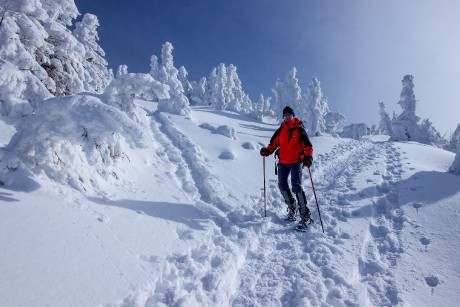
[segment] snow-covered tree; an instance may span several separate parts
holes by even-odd
[[[10,62],[2,59],[0,59],[0,114],[7,117],[12,117],[16,118],[24,116],[33,112],[33,110],[37,108],[40,102],[52,96],[42,82],[33,74],[28,70],[21,70],[16,66]]]
[[[49,55],[54,52],[51,44],[46,41],[48,35],[44,26],[45,21],[49,18],[46,11],[38,0],[26,0],[20,1],[0,0],[0,12],[1,16],[0,29],[0,82],[0,104],[1,114],[5,116],[19,116],[29,113],[36,108],[40,101],[51,96],[50,92],[54,92],[56,88],[55,82],[47,73],[44,67],[50,63]]]
[[[162,47],[161,63],[158,63],[158,59],[155,55],[151,57],[151,69],[150,73],[153,78],[161,83],[168,85],[169,89],[169,98],[160,98],[158,102],[158,109],[165,112],[183,115],[190,115],[191,111],[189,101],[184,93],[184,89],[180,80],[179,79],[179,70],[174,67],[174,63],[172,51],[173,51],[172,43],[166,42]]]
[[[242,85],[239,79],[236,71],[236,67],[234,65],[230,64],[227,69],[227,82],[225,87],[226,91],[225,91],[227,103],[226,109],[237,112],[241,112],[242,108],[242,100],[244,97],[244,93],[242,89]]]
[[[117,76],[106,88],[102,96],[104,102],[126,113],[130,118],[135,119],[135,114],[136,106],[133,101],[137,97],[142,97],[148,100],[159,99],[160,101],[169,99],[169,88],[167,85],[163,84],[156,80],[149,74],[144,74],[122,73]]]
[[[216,92],[214,96],[215,100],[215,105],[217,110],[224,110],[227,108],[228,104],[228,100],[230,99],[228,91],[228,82],[227,69],[225,65],[226,64],[221,63],[217,68],[217,77],[214,84],[213,88],[215,92]]]
[[[452,147],[456,147],[456,155],[452,164],[449,169],[450,172],[460,175],[460,133],[456,134],[455,132],[454,135],[452,136],[451,143],[455,143],[456,144]],[[457,126],[456,132],[459,132],[460,130],[460,125]]]
[[[297,111],[301,103],[301,89],[296,75],[297,71],[294,66],[287,74],[284,80],[285,81],[277,80],[275,86],[272,90],[275,96],[275,103],[272,104],[272,110],[279,116],[281,116],[282,111],[285,106],[289,106],[295,110],[293,111]]]
[[[384,102],[380,102],[379,105],[379,113],[380,117],[379,126],[377,132],[378,134],[382,134],[391,136],[392,134],[392,122],[389,115],[388,114],[385,109],[385,105]]]
[[[207,84],[207,81],[205,77],[203,77],[198,81],[200,82],[192,81],[191,84],[191,90],[189,100],[191,105],[207,105],[206,101],[205,100]]]
[[[228,110],[237,112],[243,114],[249,114],[253,112],[252,102],[247,94],[244,92],[241,80],[239,78],[237,72],[237,68],[231,64],[227,67],[223,62],[217,67],[213,68],[207,79],[200,81],[199,88],[195,92],[195,97],[203,96],[201,104],[214,106],[218,110]]]
[[[328,112],[324,117],[326,125],[325,133],[331,134],[335,135],[339,133],[343,130],[344,125],[343,123],[346,119],[344,115],[337,111],[331,111],[333,112]]]
[[[75,19],[78,15],[78,11],[73,0],[0,0],[0,58],[2,62],[3,71],[8,68],[7,74],[11,78],[0,84],[0,92],[3,92],[3,97],[9,96],[8,101],[2,100],[2,114],[8,113],[12,116],[35,109],[40,101],[52,95],[60,96],[73,94],[85,89],[86,82],[93,82],[88,80],[87,67],[88,62],[85,56],[91,43],[82,38],[78,40],[69,29]],[[103,51],[98,59],[103,61]],[[22,82],[26,85],[13,86]],[[24,102],[31,103],[28,108]]]
[[[287,105],[293,108],[297,117],[302,120],[307,132],[311,135],[317,135],[321,133],[329,133],[334,134],[340,132],[343,127],[343,122],[345,118],[340,112],[330,112],[326,96],[323,93],[320,85],[320,81],[316,78],[312,78],[309,83],[306,93],[303,95],[296,75],[297,71],[295,67],[288,72],[284,81],[277,80],[275,86],[272,90],[275,96],[275,102],[271,107],[275,114],[281,117],[282,109]]]
[[[302,119],[304,123],[307,132],[312,135],[317,135],[326,132],[327,128],[326,119],[326,115],[330,112],[328,104],[327,97],[323,93],[321,88],[320,81],[316,78],[312,78],[309,83],[306,93],[299,108],[298,113],[298,117]],[[330,115],[330,120],[335,120],[340,119],[339,115],[335,116]],[[331,128],[337,124],[331,123]]]
[[[123,64],[124,65],[119,65],[119,68],[118,66],[116,77],[119,78],[124,75],[128,74],[128,66]]]
[[[460,140],[460,123],[450,137],[448,144],[447,143],[444,149],[456,153],[458,149],[457,142],[458,144],[458,140]]]
[[[106,52],[99,46],[97,42],[99,39],[97,31],[99,24],[97,16],[90,14],[85,14],[81,22],[77,22],[73,34],[77,39],[85,48],[85,52],[83,65],[85,78],[84,79],[84,89],[87,91],[101,93],[113,78],[113,73],[107,68],[108,64],[104,57]]]
[[[392,118],[392,132],[390,140],[397,141],[414,141],[422,143],[435,145],[439,147],[443,146],[446,142],[440,134],[434,127],[430,121],[426,119],[419,123],[420,119],[416,114],[416,100],[414,92],[414,84],[412,75],[405,75],[402,81],[403,88],[400,97],[400,101],[398,102],[403,110],[401,114]]]
[[[435,129],[431,121],[427,119],[424,119],[417,127],[415,138],[414,140],[421,143],[434,145],[440,147],[445,143],[444,139],[442,137],[439,132]]]
[[[217,97],[217,92],[218,94],[217,87],[217,82],[218,76],[216,67],[213,67],[211,71],[206,80],[206,85],[204,99],[204,104],[207,105],[212,106],[216,106],[218,98]]]
[[[296,114],[303,122],[307,132],[311,135],[318,135],[322,133],[326,133],[335,134],[341,132],[343,128],[343,122],[345,118],[340,112],[334,111],[335,112],[330,111],[327,98],[322,91],[320,81],[316,78],[312,78],[309,83],[306,93],[304,94],[300,103],[297,107],[297,110]]]
[[[44,26],[48,35],[46,41],[52,45],[53,52],[50,56],[50,63],[44,67],[48,74],[56,82],[56,90],[52,93],[57,96],[62,96],[74,94],[84,89],[84,77],[85,48],[73,35],[68,27],[72,25],[72,21],[79,15],[78,11],[73,0],[64,0],[60,1],[46,0],[42,0],[43,8],[47,11],[49,18],[45,21]]]
[[[46,11],[51,20],[63,25],[70,26],[73,20],[77,17],[79,13],[74,0],[61,0],[57,1],[53,0],[39,0]]]
[[[249,114],[253,112],[252,102],[247,94],[243,90],[242,82],[239,78],[237,73],[237,69],[234,65],[230,64],[227,69],[227,80],[226,93],[228,96],[227,100],[228,102],[226,110],[229,110],[244,114]]]
[[[398,103],[401,107],[403,111],[400,115],[395,118],[392,123],[392,132],[391,140],[398,141],[402,141],[413,140],[417,132],[417,124],[420,119],[415,113],[416,109],[416,100],[414,92],[414,77],[411,75],[407,75],[403,77],[402,84],[403,88],[400,95],[400,99]]]
[[[150,61],[150,76],[151,74],[153,78],[157,80],[164,79],[167,77],[165,76],[160,76],[159,74],[161,70],[157,55],[152,55]]]
[[[361,139],[364,135],[368,135],[370,134],[370,130],[367,126],[367,125],[363,123],[358,123],[360,124],[352,124],[345,126],[341,132],[339,133],[340,137],[356,139]]]
[[[256,119],[258,120],[262,120],[264,116],[272,116],[274,115],[272,111],[270,109],[270,105],[271,97],[265,98],[263,94],[259,95],[259,99],[255,104],[254,102],[253,111],[250,115],[251,117]]]
[[[192,94],[192,85],[190,81],[188,79],[188,73],[185,67],[183,66],[182,65],[179,69],[179,71],[178,78],[181,83],[184,90],[184,94],[190,102]]]

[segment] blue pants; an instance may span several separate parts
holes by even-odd
[[[288,178],[291,174],[291,180],[292,192],[296,194],[303,191],[301,184],[302,182],[302,163],[286,164],[278,163],[278,186],[281,191],[289,190]]]

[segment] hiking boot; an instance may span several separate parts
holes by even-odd
[[[309,217],[311,216],[306,216],[308,217],[302,217],[298,224],[297,225],[297,230],[304,231],[306,230],[308,225],[309,225],[314,221]]]
[[[299,191],[301,192],[296,193],[297,203],[298,201],[299,211],[300,215],[306,219],[309,218],[311,213],[307,205],[307,200],[304,191]]]
[[[287,211],[288,213],[286,219],[292,221],[296,220],[295,219],[295,215],[297,210],[297,205],[295,200],[290,190],[282,190],[281,193],[288,207],[287,206]]]
[[[295,202],[294,203],[289,205],[287,209],[288,212],[287,217],[286,219],[290,221],[295,221],[296,219],[297,206]]]

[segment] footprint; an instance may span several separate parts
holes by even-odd
[[[420,243],[425,246],[429,245],[431,242],[431,240],[427,238],[423,237],[420,239]]]
[[[440,282],[438,277],[434,276],[428,276],[430,277],[425,277],[425,282],[426,280],[427,285],[433,288],[439,285]]]
[[[234,160],[235,158],[235,154],[233,152],[227,151],[225,151],[221,153],[218,158],[222,160]]]
[[[160,257],[156,256],[154,256],[140,255],[139,258],[140,259],[144,261],[149,262],[153,264],[161,263],[161,261]]]
[[[246,149],[250,149],[253,150],[255,149],[255,145],[254,144],[249,142],[246,142],[242,144],[242,147]]]
[[[109,222],[109,218],[107,216],[103,215],[102,215],[98,217],[97,220],[104,223],[107,222]]]
[[[418,209],[422,207],[423,205],[419,203],[413,203],[412,207],[413,206],[416,210],[418,214]]]

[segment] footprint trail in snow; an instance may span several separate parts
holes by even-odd
[[[312,171],[326,234],[322,233],[315,202],[310,189],[308,172],[304,172],[304,188],[309,198],[309,204],[315,222],[306,233],[293,231],[294,223],[285,221],[285,206],[279,193],[276,180],[269,180],[267,186],[268,218],[263,218],[257,208],[263,207],[263,195],[249,195],[245,204],[240,204],[214,175],[207,157],[194,142],[183,133],[163,114],[155,112],[152,132],[164,149],[159,149],[158,154],[175,166],[170,175],[177,177],[178,185],[183,187],[198,208],[211,217],[211,236],[201,245],[193,248],[186,254],[169,256],[152,288],[153,293],[146,289],[147,304],[186,305],[274,306],[315,305],[353,306],[383,303],[391,305],[400,302],[391,268],[396,266],[401,247],[399,235],[404,220],[403,213],[398,204],[397,182],[402,169],[399,154],[387,143],[352,140],[338,144],[328,152],[317,157]],[[345,240],[353,240],[353,249],[345,249]],[[359,182],[364,173],[369,179],[366,183]],[[381,163],[383,155],[385,164]]]

